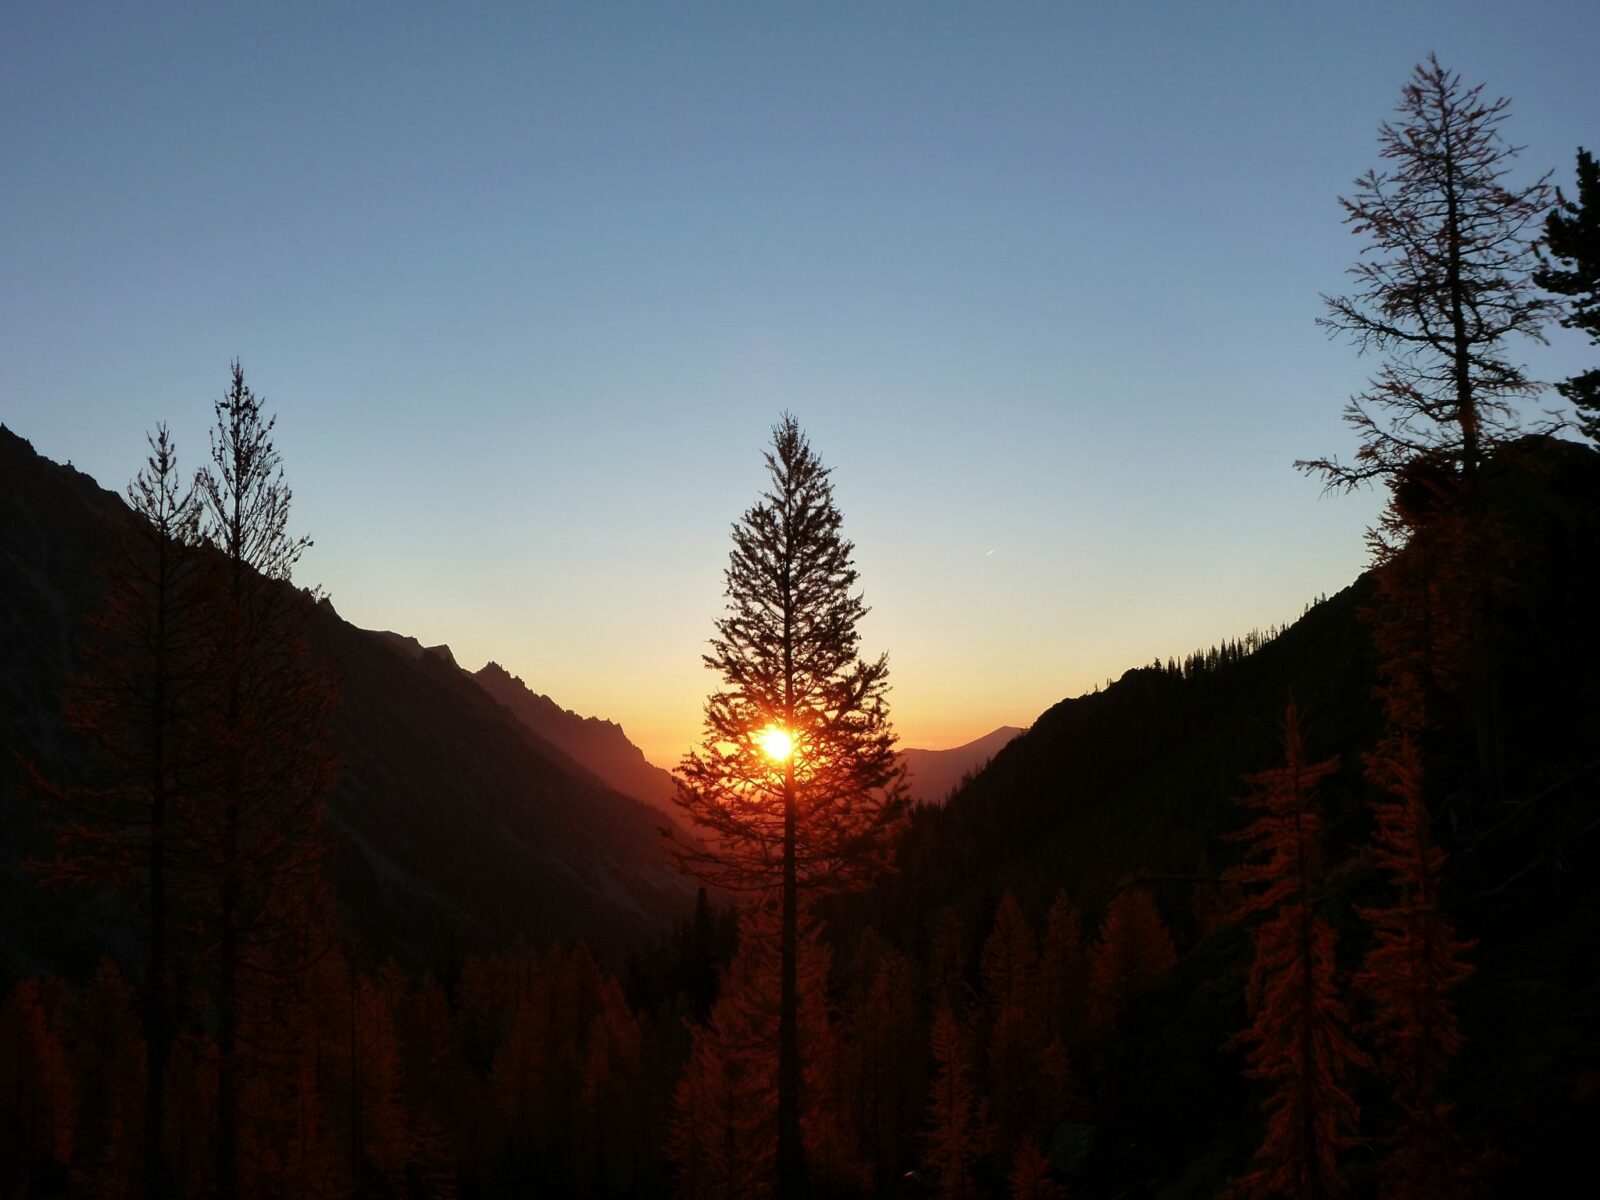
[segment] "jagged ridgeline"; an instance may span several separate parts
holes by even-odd
[[[324,602],[307,630],[314,650],[340,684],[332,729],[341,772],[327,807],[333,874],[346,925],[374,953],[418,965],[439,964],[455,949],[500,945],[519,934],[533,941],[583,938],[610,951],[647,943],[689,908],[694,892],[667,865],[656,847],[662,812],[619,790],[510,713],[471,676],[440,655],[410,653],[387,635],[356,629]],[[62,683],[77,664],[82,621],[101,601],[103,564],[130,512],[120,498],[77,471],[45,460],[16,434],[0,427],[0,722],[6,752],[0,755],[0,902],[7,916],[0,934],[0,974],[9,979],[40,972],[82,975],[104,951],[136,944],[138,926],[133,914],[109,896],[42,890],[20,863],[50,853],[40,831],[39,799],[25,783],[24,759],[55,778],[71,778],[81,755],[62,725]]]
[[[1044,712],[939,807],[920,807],[897,849],[898,872],[865,896],[832,902],[803,959],[807,1142],[820,1178],[852,1195],[935,1189],[930,1163],[988,1197],[1064,1182],[1077,1195],[1213,1196],[1245,1171],[1262,1139],[1262,1085],[1242,1075],[1251,938],[1227,875],[1244,860],[1245,777],[1282,766],[1286,705],[1302,716],[1307,762],[1340,761],[1315,790],[1324,859],[1313,906],[1338,942],[1337,980],[1354,977],[1374,944],[1360,911],[1383,902],[1388,883],[1372,857],[1372,792],[1362,765],[1384,730],[1369,621],[1376,588],[1366,576],[1282,630],[1147,668]],[[358,1159],[387,1180],[435,1178],[468,1194],[523,1194],[536,1181],[570,1194],[668,1195],[696,1170],[715,1186],[771,1154],[770,1130],[759,1124],[774,1062],[750,1038],[773,1022],[771,967],[713,897],[677,926],[694,896],[658,851],[660,815],[605,772],[636,765],[614,725],[579,719],[497,670],[474,680],[443,651],[348,626],[326,604],[316,611],[310,640],[342,682],[333,735],[344,770],[327,806],[345,943],[317,967],[298,1029],[318,1051],[317,1114],[272,1100],[264,1145],[282,1148],[315,1131],[333,1176]],[[1593,564],[1600,556],[1600,454],[1572,443],[1532,437],[1500,448],[1485,479],[1508,556],[1494,612],[1506,790],[1490,809],[1455,804],[1449,780],[1433,833],[1450,857],[1440,890],[1473,972],[1452,994],[1465,1040],[1444,1090],[1483,1180],[1507,1194],[1568,1195],[1590,1180],[1600,1062],[1594,1031],[1600,939],[1596,793],[1600,790],[1600,643],[1593,638]],[[11,754],[0,757],[5,1020],[58,1057],[28,1078],[76,1077],[79,1100],[56,1107],[80,1132],[70,1155],[41,1133],[36,1157],[75,1170],[102,1160],[97,1104],[123,1059],[136,1036],[94,1014],[131,1012],[127,978],[97,959],[138,963],[139,918],[110,896],[42,891],[20,861],[42,851],[38,802]],[[117,497],[0,431],[0,714],[7,749],[68,776],[78,763],[59,708],[82,614],[94,610],[101,561],[128,510]],[[1433,764],[1469,760],[1468,714],[1446,712],[1421,749]],[[1364,1137],[1378,1137],[1393,1112],[1377,1076],[1350,1072]],[[1350,1156],[1352,1195],[1375,1194],[1377,1155]],[[199,1070],[181,1044],[174,1077]]]

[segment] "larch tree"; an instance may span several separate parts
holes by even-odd
[[[1516,401],[1535,395],[1540,387],[1506,357],[1510,338],[1539,337],[1553,304],[1533,288],[1539,224],[1550,203],[1547,176],[1520,188],[1506,182],[1518,151],[1499,134],[1510,102],[1483,100],[1482,85],[1464,88],[1459,77],[1432,58],[1416,68],[1397,107],[1401,120],[1380,127],[1380,154],[1394,169],[1368,172],[1356,180],[1357,193],[1340,201],[1353,232],[1369,238],[1368,252],[1350,271],[1359,286],[1352,295],[1324,298],[1329,313],[1319,323],[1387,356],[1367,391],[1350,399],[1344,414],[1362,442],[1352,463],[1324,457],[1296,464],[1324,476],[1330,486],[1353,487],[1371,479],[1390,480],[1418,460],[1441,464],[1470,483],[1493,445],[1517,432]]]
[[[1233,1041],[1249,1045],[1247,1076],[1269,1082],[1266,1135],[1249,1171],[1233,1184],[1231,1195],[1246,1200],[1286,1197],[1321,1200],[1345,1191],[1339,1156],[1353,1143],[1359,1112],[1344,1080],[1350,1067],[1367,1061],[1349,1034],[1347,1012],[1337,986],[1334,929],[1316,910],[1321,863],[1322,819],[1311,799],[1315,788],[1338,768],[1337,758],[1307,763],[1299,715],[1291,703],[1285,717],[1285,765],[1251,776],[1252,792],[1241,802],[1262,814],[1233,837],[1247,844],[1245,861],[1227,876],[1248,890],[1238,916],[1261,918],[1251,931],[1255,951],[1245,994],[1252,1024]]]
[[[322,946],[312,944],[322,913],[320,814],[322,801],[334,781],[335,765],[328,743],[334,689],[310,657],[305,635],[313,600],[292,586],[292,571],[311,541],[287,533],[291,496],[272,437],[274,423],[234,362],[229,390],[216,402],[210,467],[198,476],[204,538],[209,544],[207,701],[202,733],[210,763],[197,817],[205,910],[201,921],[213,949],[217,1019],[216,1180],[220,1200],[233,1200],[239,1189],[239,1074],[243,1010],[266,990],[298,976]]]
[[[1568,306],[1561,323],[1568,328],[1586,333],[1593,345],[1600,346],[1600,165],[1592,154],[1579,147],[1576,167],[1577,193],[1571,200],[1557,188],[1557,202],[1546,217],[1541,266],[1534,279],[1542,289],[1564,298]],[[1559,390],[1578,411],[1578,427],[1585,436],[1600,442],[1600,366],[1578,374],[1557,385]]]
[[[866,611],[828,473],[792,416],[785,415],[773,432],[773,447],[765,455],[770,487],[733,528],[734,547],[725,577],[728,612],[717,624],[705,665],[721,674],[724,686],[706,701],[704,743],[678,767],[678,801],[699,836],[694,840],[667,835],[679,864],[710,885],[778,896],[780,961],[777,1092],[777,1170],[781,1195],[804,1194],[807,1174],[801,1128],[797,963],[801,898],[861,885],[885,868],[905,807],[904,778],[888,713],[888,658],[862,659],[858,626]]]
[[[1039,1132],[1039,1071],[1045,1047],[1045,1029],[1040,1010],[1038,956],[1033,931],[1016,897],[1007,889],[997,909],[994,924],[981,952],[982,997],[988,1031],[986,1062],[993,1121],[1003,1149],[1010,1151],[1015,1145]]]
[[[1391,1136],[1392,1147],[1380,1184],[1382,1200],[1437,1200],[1468,1194],[1467,1156],[1451,1125],[1451,1107],[1443,1099],[1443,1077],[1463,1041],[1451,994],[1473,971],[1464,958],[1473,945],[1458,938],[1441,907],[1440,887],[1445,857],[1430,835],[1420,756],[1409,737],[1390,737],[1367,761],[1367,774],[1386,797],[1373,805],[1377,824],[1373,861],[1387,875],[1392,897],[1387,904],[1359,910],[1375,937],[1356,983],[1372,1001],[1379,1048],[1377,1071],[1391,1084],[1401,1118]]]
[[[199,581],[199,505],[196,490],[180,481],[176,448],[165,425],[156,426],[145,465],[126,491],[133,518],[120,534],[105,573],[105,602],[79,638],[83,666],[69,678],[63,698],[67,726],[88,746],[91,777],[82,787],[35,779],[55,809],[56,858],[42,865],[47,882],[114,888],[130,893],[146,914],[148,937],[141,1009],[146,1054],[143,1105],[142,1193],[151,1200],[171,1194],[165,1158],[166,1079],[173,1038],[170,956],[173,927],[173,877],[187,863],[187,837],[179,803],[181,790],[191,783],[197,750],[192,726],[202,621]]]
[[[1143,887],[1125,887],[1112,898],[1105,916],[1092,967],[1092,1023],[1099,1038],[1110,1038],[1128,1004],[1153,990],[1177,962],[1176,948],[1151,894]]]
[[[1556,304],[1534,286],[1539,231],[1552,197],[1547,175],[1522,187],[1509,182],[1519,150],[1500,135],[1510,102],[1484,100],[1482,85],[1468,87],[1430,55],[1403,88],[1397,121],[1380,126],[1380,154],[1393,168],[1360,176],[1354,198],[1341,198],[1348,225],[1369,243],[1351,272],[1358,290],[1347,296],[1326,297],[1325,327],[1384,357],[1368,388],[1349,401],[1344,414],[1361,441],[1353,462],[1323,457],[1295,464],[1324,478],[1329,487],[1352,488],[1374,479],[1388,486],[1391,503],[1369,538],[1379,571],[1408,543],[1428,565],[1421,592],[1397,597],[1388,586],[1377,619],[1393,623],[1404,608],[1444,635],[1432,642],[1427,670],[1460,705],[1475,748],[1478,769],[1468,796],[1483,807],[1503,790],[1498,669],[1492,626],[1496,595],[1509,587],[1508,548],[1485,505],[1481,476],[1493,449],[1526,429],[1518,407],[1542,389],[1509,355],[1517,339],[1539,340]],[[1415,643],[1426,635],[1413,621],[1401,636]]]
[[[961,1027],[949,1005],[941,1003],[933,1019],[931,1037],[935,1072],[929,1104],[929,1122],[925,1161],[937,1177],[938,1194],[948,1200],[961,1200],[976,1193],[971,1171],[980,1149],[980,1120],[971,1080],[970,1059]]]

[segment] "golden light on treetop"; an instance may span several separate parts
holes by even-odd
[[[790,757],[794,749],[794,740],[787,731],[776,725],[769,725],[757,735],[757,739],[765,755],[775,762],[782,763]]]

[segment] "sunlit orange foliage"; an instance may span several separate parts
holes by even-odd
[[[1413,742],[1404,736],[1392,739],[1367,761],[1368,775],[1389,797],[1373,805],[1378,825],[1373,853],[1376,864],[1387,873],[1394,897],[1389,905],[1359,910],[1376,935],[1357,983],[1374,1003],[1380,1074],[1391,1083],[1404,1120],[1392,1137],[1393,1147],[1379,1187],[1384,1200],[1418,1200],[1463,1194],[1469,1180],[1465,1172],[1466,1155],[1450,1126],[1451,1107],[1441,1099],[1441,1081],[1463,1041],[1450,993],[1473,972],[1462,958],[1473,944],[1459,940],[1440,908],[1439,884],[1446,855],[1431,841],[1420,760]]]
[[[1322,818],[1310,799],[1316,785],[1337,770],[1338,758],[1306,763],[1299,716],[1291,703],[1285,717],[1285,765],[1251,776],[1251,792],[1240,802],[1262,813],[1235,837],[1247,844],[1246,861],[1228,874],[1247,891],[1239,916],[1263,918],[1251,929],[1255,953],[1245,993],[1253,1024],[1234,1040],[1249,1047],[1247,1076],[1269,1082],[1266,1135],[1249,1171],[1234,1183],[1231,1195],[1251,1200],[1276,1196],[1333,1197],[1345,1190],[1339,1155],[1352,1144],[1359,1113],[1344,1081],[1350,1067],[1367,1061],[1348,1033],[1348,1016],[1337,985],[1334,930],[1315,910],[1321,875]]]
[[[1151,895],[1143,888],[1127,887],[1118,892],[1109,903],[1092,966],[1093,1023],[1103,1038],[1115,1029],[1127,1004],[1154,989],[1178,961],[1174,943]]]
[[[962,1200],[975,1194],[971,1168],[979,1153],[982,1134],[970,1074],[970,1057],[961,1028],[948,1004],[939,1006],[932,1025],[932,1048],[935,1070],[929,1105],[929,1122],[925,1163],[935,1176],[939,1195],[953,1200]]]

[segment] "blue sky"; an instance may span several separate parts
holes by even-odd
[[[1355,577],[1375,496],[1325,497],[1290,461],[1353,448],[1338,412],[1375,364],[1316,328],[1320,293],[1340,292],[1361,243],[1342,226],[1336,197],[1378,158],[1376,137],[1413,65],[1428,54],[1514,102],[1507,129],[1527,169],[1569,181],[1577,145],[1600,146],[1600,4],[568,5],[7,5],[0,14],[0,421],[116,488],[140,466],[144,430],[165,419],[195,467],[233,356],[275,411],[299,529],[317,540],[302,569],[354,623],[449,642],[469,668],[493,658],[569,707],[614,718],[657,760],[670,762],[694,739],[710,677],[698,660],[720,607],[729,526],[762,486],[760,452],[779,413],[793,410],[834,475],[870,605],[865,648],[890,652],[898,724],[908,744],[944,745],[1017,723],[1134,665],[1297,616],[1306,601]],[[1588,352],[1568,335],[1521,355],[1545,379],[1575,371]]]

